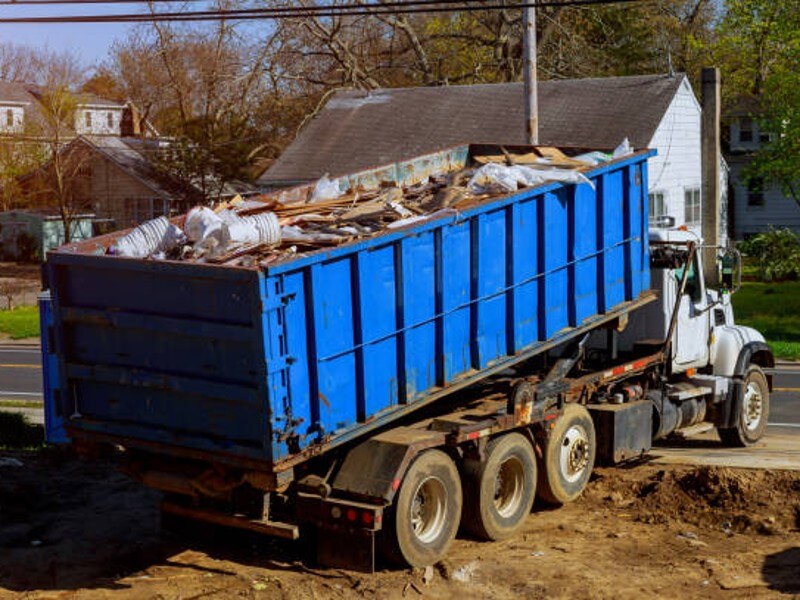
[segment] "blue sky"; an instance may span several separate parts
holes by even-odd
[[[115,39],[122,39],[133,25],[127,24],[0,24],[0,40],[38,47],[46,47],[55,51],[68,49],[75,52],[88,67],[101,62],[108,56],[108,51]],[[53,5],[39,7],[27,5],[21,6],[10,6],[6,4],[0,4],[0,18],[4,18],[93,14],[117,14],[142,12],[142,5],[103,5],[99,6],[85,5],[81,6]]]

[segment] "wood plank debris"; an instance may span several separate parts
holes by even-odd
[[[265,267],[289,260],[299,255],[378,235],[386,231],[417,224],[422,219],[436,218],[472,207],[486,200],[547,179],[548,170],[556,180],[559,170],[582,172],[591,168],[591,164],[570,157],[557,148],[549,147],[526,148],[512,152],[501,146],[495,150],[472,156],[468,167],[456,171],[432,174],[423,182],[403,187],[391,184],[374,189],[352,189],[332,198],[329,194],[317,201],[312,201],[311,188],[304,200],[284,203],[279,200],[280,194],[270,194],[245,200],[239,197],[218,205],[213,211],[232,231],[245,220],[260,219],[272,214],[281,230],[278,243],[251,242],[242,243],[225,236],[225,226],[210,240],[187,240],[187,244],[152,255],[152,259],[185,260],[230,266]],[[513,173],[511,177],[488,187],[481,187],[492,175],[482,176],[480,185],[473,183],[476,171],[493,164],[495,170],[507,167]],[[333,183],[325,177],[325,184],[329,187]],[[520,179],[520,170],[528,174]],[[177,220],[177,225],[183,228],[183,221]],[[115,253],[112,245],[108,253]]]

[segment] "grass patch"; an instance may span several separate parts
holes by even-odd
[[[756,329],[762,333],[771,347],[776,357],[796,360],[800,359],[800,282],[765,283],[748,281],[743,283],[741,290],[732,296],[736,322]]]
[[[15,308],[11,310],[0,310],[0,332],[8,334],[13,339],[21,339],[39,336],[40,327],[39,320],[39,310],[37,306],[25,306]]]
[[[10,412],[0,412],[0,449],[39,449],[43,447],[44,443],[44,428],[40,425],[30,424],[23,414]]]
[[[0,400],[0,409],[5,408],[41,408],[43,403],[35,401],[15,400]]]

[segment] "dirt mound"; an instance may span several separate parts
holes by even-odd
[[[683,523],[703,528],[715,528],[732,533],[749,531],[767,535],[800,529],[800,473],[783,472],[734,470],[720,467],[701,467],[692,469],[660,470],[652,469],[647,477],[638,477],[634,480],[614,469],[598,470],[596,483],[587,490],[586,501],[610,504],[631,512],[636,519],[645,523]]]

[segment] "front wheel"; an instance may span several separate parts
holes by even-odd
[[[594,425],[588,410],[580,404],[567,404],[562,414],[557,420],[544,446],[541,468],[539,470],[539,481],[538,490],[539,496],[546,504],[561,505],[571,501],[578,497],[588,483],[594,465],[596,450],[596,441]]]
[[[387,526],[384,530],[384,549],[392,562],[404,563],[414,567],[422,567],[433,564],[443,558],[456,535],[461,517],[462,501],[462,491],[458,470],[449,456],[438,450],[428,450],[418,456],[406,473],[398,492],[393,509],[387,517]]]
[[[769,414],[769,387],[766,377],[760,367],[752,364],[746,372],[743,385],[743,392],[736,421],[736,427],[729,429],[719,429],[718,433],[723,443],[729,446],[744,447],[753,445],[761,439],[765,433]]]

